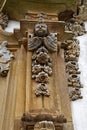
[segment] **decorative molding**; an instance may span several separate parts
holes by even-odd
[[[2,77],[6,77],[8,72],[10,68],[11,59],[15,58],[14,57],[14,56],[6,47],[8,43],[7,41],[3,41],[1,45],[0,46],[0,74]]]
[[[79,88],[73,88],[75,89],[71,90],[69,96],[72,101],[74,101],[78,99],[82,99],[84,97],[81,96],[81,92]]]

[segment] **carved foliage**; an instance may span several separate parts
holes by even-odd
[[[45,95],[45,96],[49,96],[50,95],[49,92],[47,85],[43,83],[42,83],[40,84],[39,84],[35,92],[36,96]]]
[[[35,81],[39,83],[39,85],[38,85],[36,90],[35,93],[37,96],[43,95],[48,96],[49,96],[49,92],[48,90],[47,83],[49,83],[49,76],[53,75],[52,74],[52,60],[48,53],[47,49],[46,48],[42,46],[43,47],[41,47],[34,52],[32,56],[32,78],[36,80]]]
[[[72,18],[70,21],[66,22],[65,31],[71,31],[74,35],[75,37],[80,36],[84,34],[85,34],[86,30],[85,32],[84,26],[84,23],[81,21],[77,19]]]
[[[70,93],[70,99],[72,100],[76,100],[83,97],[81,95],[80,88],[82,87],[80,81],[79,73],[80,75],[80,73],[78,65],[78,58],[80,53],[79,42],[77,39],[72,39],[74,40],[68,40],[62,44],[62,48],[63,47],[65,51],[64,54],[66,65],[66,71],[68,79],[68,85]]]
[[[6,41],[2,42],[2,44],[0,46],[0,75],[4,77],[7,76],[8,71],[9,71],[11,59],[15,57],[14,56],[8,49],[7,51],[6,45],[8,44],[7,41]]]
[[[41,47],[35,52],[34,53],[32,57],[32,78],[36,80],[37,82],[41,83],[45,83],[49,82],[49,76],[53,75],[52,74],[52,60],[48,54],[48,52],[46,48],[42,47]]]

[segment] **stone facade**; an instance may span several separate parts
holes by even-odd
[[[15,8],[10,7],[9,2],[6,3],[5,7],[8,11],[10,17],[17,20],[24,17],[20,22],[20,29],[15,29],[13,34],[4,32],[1,28],[0,31],[0,76],[0,88],[1,86],[0,95],[0,120],[1,118],[0,127],[1,130],[73,130],[72,119],[71,113],[70,100],[76,100],[82,98],[80,90],[81,86],[82,88],[79,77],[80,72],[77,63],[79,55],[79,44],[75,37],[81,35],[85,33],[84,28],[83,22],[79,20],[79,19],[75,17],[72,19],[70,14],[69,20],[58,21],[58,14],[56,14],[57,8],[60,13],[63,8],[66,13],[66,1],[64,0],[63,3],[58,2],[57,6],[55,9],[51,6],[51,8],[48,12],[48,7],[44,8],[42,5],[42,1],[38,3],[39,4],[34,3],[34,9],[32,9],[32,6],[25,1],[19,1],[19,7],[21,3],[21,8],[17,9],[15,0],[12,4]],[[49,13],[48,17],[42,12],[41,14],[37,15],[41,8],[44,11]],[[68,9],[71,4],[74,6],[73,0],[72,2],[67,3]],[[23,12],[26,12],[28,6],[29,10],[23,16]],[[72,7],[72,10],[75,11],[77,9]],[[5,40],[5,38],[8,42],[8,46]],[[36,11],[37,6],[39,6],[38,10]],[[36,12],[29,13],[33,10]],[[12,57],[15,60],[11,61]],[[51,1],[52,6],[56,1],[53,4]],[[76,1],[79,3],[80,1]],[[27,5],[25,9],[26,3]]]

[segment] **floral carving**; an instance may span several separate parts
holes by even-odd
[[[0,75],[4,77],[6,77],[10,67],[11,58],[12,60],[14,58],[14,56],[9,50],[8,51],[6,47],[8,43],[7,41],[3,41],[1,45],[0,46]]]
[[[46,64],[48,61],[48,54],[45,52],[40,52],[37,56],[37,62],[41,64]]]
[[[50,96],[48,88],[46,84],[42,83],[40,84],[39,84],[35,92],[36,96],[45,95],[46,96]]]
[[[36,74],[36,81],[42,83],[48,83],[49,79],[48,74],[43,71],[40,72],[40,74],[39,72],[37,76]]]
[[[82,99],[83,97],[81,95],[81,90],[80,92],[79,88],[74,88],[76,89],[71,90],[69,96],[72,101],[74,101],[78,99]]]
[[[32,73],[34,74],[38,74],[41,70],[42,69],[41,65],[37,64],[39,65],[34,65],[32,68]]]
[[[52,67],[52,62],[51,53],[56,52],[58,48],[59,51],[59,48],[57,38],[57,34],[55,33],[49,33],[48,26],[43,22],[43,18],[41,13],[39,20],[38,19],[38,23],[36,23],[34,28],[34,32],[31,36],[30,38],[29,36],[28,49],[30,52],[31,50],[33,54],[32,55],[32,79],[33,79],[38,83],[40,84],[37,87],[35,92],[36,96],[42,95],[47,96],[49,96],[50,95],[48,90],[47,87],[47,83],[49,83],[49,79],[53,72],[52,69],[53,65]]]
[[[74,40],[68,40],[64,43],[62,44],[62,48],[63,47],[65,51],[64,53],[65,55],[64,54],[66,65],[66,71],[68,79],[68,85],[70,92],[70,99],[74,100],[73,101],[78,99],[83,96],[81,96],[80,88],[82,87],[80,81],[79,73],[80,75],[80,73],[78,65],[78,59],[80,52],[79,43],[77,39],[72,39]]]
[[[75,37],[83,35],[86,31],[85,31],[84,27],[84,23],[80,20],[72,18],[71,17],[70,21],[66,22],[65,31],[71,31],[73,33]]]
[[[35,92],[36,96],[45,95],[43,96],[48,96],[50,95],[48,89],[47,90],[47,85],[45,84],[49,83],[49,76],[53,75],[52,74],[52,59],[48,53],[49,53],[47,49],[43,46],[41,46],[41,47],[37,49],[37,50],[33,52],[32,59],[32,79],[35,79],[36,83],[37,82],[42,84],[39,84]]]

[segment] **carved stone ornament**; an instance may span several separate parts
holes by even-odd
[[[24,113],[21,119],[22,122],[33,122],[31,121],[35,122],[44,121],[45,120],[55,122],[62,123],[66,123],[67,121],[67,119],[63,116],[65,115],[58,115],[55,117],[51,116],[53,115],[47,114],[39,114],[35,116],[33,116],[28,113]]]
[[[29,37],[28,48],[29,51],[32,51],[32,79],[33,79],[38,83],[40,84],[38,85],[37,86],[37,87],[35,91],[36,96],[45,95],[43,96],[48,96],[50,95],[47,87],[47,83],[49,83],[49,79],[53,72],[52,69],[53,65],[52,67],[52,59],[50,55],[52,54],[50,53],[56,52],[58,47],[58,43],[56,34],[54,33],[49,33],[48,26],[43,22],[43,18],[42,14],[38,17],[40,17],[38,23],[37,22],[34,28],[34,34]]]
[[[38,84],[38,86],[35,92],[36,96],[45,95],[46,96],[50,96],[48,88],[46,84],[42,83],[40,84]]]
[[[59,126],[58,125],[59,123],[63,124],[61,123],[66,123],[67,121],[67,119],[63,116],[65,115],[61,115],[54,117],[52,115],[48,114],[39,114],[35,116],[33,116],[27,113],[24,113],[21,119],[21,123],[23,130],[38,130],[35,128],[42,128],[39,130],[52,130],[50,129],[55,130],[51,128],[53,128],[57,125],[58,128],[55,129],[58,130]],[[42,125],[45,124],[44,126]],[[39,123],[41,124],[38,124]]]
[[[55,130],[55,127],[52,121],[42,121],[37,123],[36,123],[34,127],[34,130]]]
[[[80,89],[82,86],[80,82],[80,78],[79,75],[80,73],[78,65],[78,60],[80,52],[79,41],[76,39],[72,39],[74,40],[68,40],[63,43],[62,42],[62,47],[63,47],[65,51],[64,54],[66,65],[66,70],[68,81],[68,85],[70,93],[70,99],[73,101],[83,97],[81,95]]]
[[[83,97],[81,95],[81,90],[80,92],[79,88],[74,88],[76,89],[71,90],[69,96],[72,101],[74,101],[78,99],[82,99]]]
[[[6,77],[10,67],[11,58],[12,60],[14,58],[14,56],[9,50],[8,51],[6,47],[8,43],[7,41],[3,41],[1,45],[0,46],[0,75],[4,77]]]
[[[8,23],[8,18],[7,14],[2,14],[4,13],[0,12],[0,24],[3,29],[6,27],[7,27]]]
[[[71,21],[66,22],[65,31],[71,31],[74,35],[75,37],[80,36],[84,34],[85,34],[86,30],[85,32],[84,23],[80,20],[76,19],[72,18],[72,19],[69,20]]]

